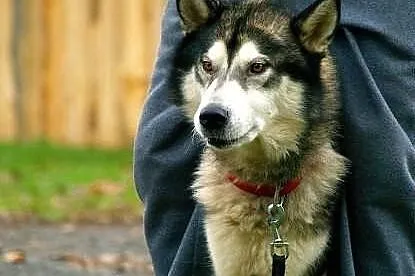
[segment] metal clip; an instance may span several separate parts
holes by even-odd
[[[284,256],[286,260],[289,256],[289,243],[280,239],[276,239],[270,243],[271,251],[271,255]]]
[[[283,256],[288,259],[289,252],[288,249],[289,243],[283,240],[280,234],[279,229],[285,217],[285,212],[283,206],[283,198],[281,198],[279,204],[273,203],[268,206],[268,222],[271,234],[272,234],[272,240],[270,244],[271,248],[271,255]]]
[[[278,204],[273,203],[268,206],[268,221],[269,225],[273,227],[278,228],[280,227],[285,217],[285,211],[283,206],[282,203],[278,203]]]

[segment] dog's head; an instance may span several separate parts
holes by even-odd
[[[340,4],[338,0],[319,0],[295,17],[291,17],[275,8],[273,4],[263,1],[251,1],[226,6],[215,0],[178,0],[177,4],[185,36],[178,52],[175,63],[175,74],[179,77],[181,104],[187,116],[192,119],[197,132],[209,146],[217,150],[235,149],[252,144],[259,143],[284,151],[295,151],[311,120],[323,120],[319,105],[325,92],[321,80],[321,60],[326,55],[329,44],[338,23]]]

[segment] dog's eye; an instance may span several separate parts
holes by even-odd
[[[214,73],[214,67],[211,60],[206,57],[202,58],[201,62],[202,68],[206,73],[210,74]]]
[[[249,72],[252,74],[260,74],[264,72],[265,72],[266,68],[267,68],[267,64],[263,62],[257,62],[259,61],[252,63],[249,68]]]

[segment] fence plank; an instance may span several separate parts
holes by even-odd
[[[148,44],[153,44],[151,37],[157,37],[157,35],[149,33],[150,21],[160,21],[148,19],[152,15],[158,19],[159,1],[154,1],[151,5],[151,11],[147,11],[149,1],[124,0],[122,7],[122,23],[123,27],[122,40],[122,53],[120,69],[120,76],[122,115],[123,122],[125,122],[124,127],[128,137],[133,137],[136,130],[138,113],[141,114],[141,107],[146,96],[146,91],[148,82],[150,67],[151,69],[154,54],[150,51],[147,51],[152,45],[149,48]]]
[[[124,123],[125,121],[124,127],[129,136],[129,138],[136,128],[137,111],[142,103],[144,95],[140,82],[142,66],[141,62],[142,60],[141,50],[145,38],[141,32],[140,34],[141,22],[140,14],[141,16],[140,4],[146,1],[124,0],[121,11],[123,15],[122,20],[123,29],[122,38],[122,46],[121,53],[119,82],[121,90],[121,116]]]
[[[140,76],[139,79],[140,89],[142,97],[140,98],[139,105],[141,107],[145,100],[146,92],[149,82],[154,64],[156,53],[157,48],[160,38],[161,16],[164,5],[164,1],[158,0],[151,3],[148,1],[143,1],[139,3],[141,3],[140,12],[141,12],[139,17],[141,22],[139,24],[140,27],[139,32],[141,40],[144,38],[150,37],[153,39],[145,40],[147,43],[141,43],[141,48],[136,49],[140,54],[141,65],[139,67],[138,72]],[[141,115],[141,111],[137,114]],[[155,20],[156,17],[159,20]]]
[[[17,33],[17,53],[18,75],[17,80],[19,84],[19,99],[17,112],[21,113],[21,138],[26,139],[36,139],[42,137],[43,127],[43,110],[42,106],[43,92],[43,61],[44,56],[43,49],[43,18],[41,0],[26,0],[20,2],[18,6],[20,18],[18,18],[20,26],[16,29]]]
[[[109,1],[100,1],[99,5],[97,33],[97,52],[98,56],[97,63],[97,69],[98,79],[97,88],[99,92],[99,97],[97,103],[96,127],[97,127],[95,140],[98,145],[107,146],[118,146],[121,142],[122,133],[120,128],[119,99],[119,88],[117,84],[117,46],[120,32],[119,9],[119,5],[123,2]]]
[[[153,39],[146,40],[146,43],[143,43],[144,47],[144,53],[143,60],[145,67],[144,81],[147,83],[152,71],[152,69],[155,58],[157,47],[160,39],[161,15],[163,11],[164,5],[164,1],[160,0],[156,1],[142,1],[142,5],[141,9],[142,27],[144,25],[143,34],[145,38],[149,37]]]
[[[11,140],[16,138],[17,126],[15,107],[15,103],[16,97],[12,74],[12,64],[11,55],[12,51],[11,47],[12,41],[12,37],[13,7],[12,0],[2,0],[0,3],[0,11],[3,11],[3,15],[0,18],[0,93],[0,139],[5,140]]]
[[[62,85],[63,72],[65,71],[63,64],[63,43],[65,35],[63,31],[64,27],[64,13],[63,1],[47,0],[43,0],[44,14],[44,23],[45,59],[44,68],[45,72],[44,79],[44,101],[45,123],[44,136],[54,142],[63,142],[65,134],[65,123],[66,109],[65,100],[61,89]]]
[[[65,130],[64,138],[67,143],[78,145],[84,145],[89,143],[88,131],[89,127],[90,91],[88,89],[88,79],[89,81],[88,71],[89,67],[86,48],[87,36],[88,14],[89,2],[84,0],[59,0],[63,2],[63,10],[65,11],[63,31],[65,33],[62,48],[63,53],[62,68],[62,77],[61,90],[65,98]]]

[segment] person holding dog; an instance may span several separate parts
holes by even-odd
[[[342,112],[341,151],[350,161],[349,174],[345,180],[343,193],[338,205],[327,263],[321,268],[331,275],[415,275],[415,122],[415,26],[412,21],[415,16],[415,4],[406,0],[394,2],[384,0],[372,1],[343,0],[340,27],[331,45],[336,59],[343,107]],[[162,39],[151,87],[141,120],[135,144],[134,174],[138,192],[145,206],[144,224],[146,237],[156,275],[212,275],[203,228],[203,208],[194,202],[190,188],[201,151],[200,145],[192,144],[191,126],[176,105],[169,101],[167,75],[171,67],[174,51],[182,36],[175,0],[169,0],[163,20]],[[299,0],[283,3],[295,14],[309,5],[312,1]]]

